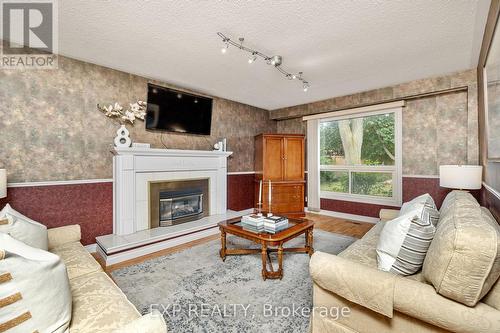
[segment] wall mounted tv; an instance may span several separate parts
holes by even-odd
[[[191,134],[206,135],[210,135],[212,110],[212,99],[183,92],[151,84],[148,84],[148,93],[146,117],[146,129]]]

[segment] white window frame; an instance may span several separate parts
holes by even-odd
[[[322,198],[391,206],[401,206],[402,202],[402,108],[404,105],[404,101],[395,102],[335,112],[304,117],[308,124],[308,165],[308,206],[311,210],[315,210],[319,209],[321,197]],[[382,114],[393,113],[395,122],[395,164],[391,166],[341,165],[320,165],[320,124],[324,122],[335,121]],[[320,171],[345,171],[349,172],[349,192],[351,192],[351,173],[356,172],[388,172],[392,173],[393,188],[393,197],[385,197],[326,191],[320,191]]]

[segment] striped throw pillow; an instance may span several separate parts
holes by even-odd
[[[422,268],[424,260],[437,228],[435,226],[439,218],[439,213],[433,204],[427,202],[414,204],[412,209],[408,209],[401,215],[395,219],[387,222],[382,231],[376,248],[378,265],[378,269],[401,275],[411,275],[416,273]]]
[[[389,271],[401,275],[411,275],[417,273],[422,268],[424,260],[435,233],[436,229],[432,223],[429,220],[425,221],[418,217],[414,217],[411,221],[409,228],[397,255]]]

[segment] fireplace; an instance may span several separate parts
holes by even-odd
[[[150,228],[161,227],[166,227],[196,220],[209,215],[209,179],[198,179],[190,180],[161,181],[149,182],[149,206]]]
[[[161,227],[173,225],[181,223],[187,219],[189,220],[201,218],[203,215],[203,193],[201,189],[189,189],[191,190],[177,191],[160,191],[159,196],[159,226]]]

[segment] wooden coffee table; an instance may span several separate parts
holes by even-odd
[[[262,258],[262,276],[264,280],[268,279],[281,279],[283,276],[283,252],[307,253],[310,257],[314,252],[313,245],[313,234],[314,222],[306,219],[289,219],[289,223],[288,228],[274,234],[264,232],[260,233],[255,233],[250,231],[244,230],[241,224],[241,218],[235,218],[218,223],[221,234],[221,245],[220,256],[224,262],[227,255],[239,255],[260,253]],[[261,245],[260,249],[237,248],[231,249],[226,248],[226,235],[229,234],[246,239]],[[303,234],[305,235],[305,246],[296,248],[283,248],[284,243]],[[277,252],[278,258],[278,270],[274,271],[270,255],[271,252]],[[270,269],[268,271],[268,264]]]

